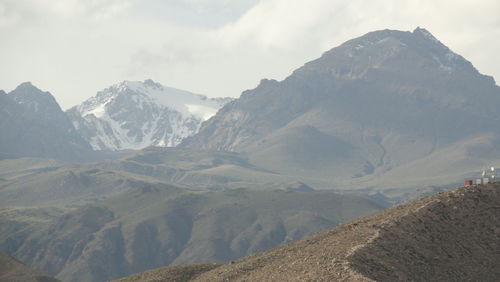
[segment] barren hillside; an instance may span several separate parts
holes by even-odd
[[[427,197],[408,204],[392,208],[328,230],[303,240],[225,264],[210,271],[205,272],[191,280],[187,277],[178,281],[494,281],[500,277],[500,252],[500,184],[467,188],[465,187]],[[156,270],[156,280],[164,272],[163,281],[170,281],[168,268]]]

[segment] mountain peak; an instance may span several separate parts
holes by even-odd
[[[165,87],[161,84],[156,82],[151,79],[146,79],[143,81],[132,81],[126,80],[120,83],[116,84],[110,87],[114,87],[118,89],[122,92],[126,92],[127,88],[129,90],[136,91],[139,89],[152,89],[161,90]]]
[[[156,82],[151,79],[147,79],[143,81],[143,84],[147,86],[152,87],[162,88],[162,85],[161,84]]]
[[[438,42],[439,42],[427,29],[418,27],[415,30],[414,28],[413,34],[418,35],[422,35],[433,41]]]
[[[27,82],[24,82],[19,85],[18,85],[16,89],[18,88],[23,89],[31,89],[33,88],[39,90],[38,88],[33,85],[30,81],[25,81]]]
[[[108,149],[112,150],[131,149],[140,149],[150,146],[175,146],[184,138],[197,132],[201,123],[215,114],[229,99],[210,99],[205,96],[178,89],[167,87],[150,79],[142,81],[124,81],[102,90],[95,96],[69,111],[73,119],[74,126],[80,131],[95,132],[91,134],[82,133],[87,141],[97,150]]]
[[[31,81],[24,81],[26,82],[22,82],[18,87],[30,86],[34,86],[33,85]]]
[[[50,92],[43,91],[35,86],[30,82],[22,83],[9,93],[10,97],[19,104],[21,104],[33,111],[38,112],[39,110],[51,112],[61,112],[61,108],[55,99]]]
[[[2,141],[0,145],[0,151],[7,152],[11,155],[18,157],[42,157],[53,158],[70,161],[88,161],[93,157],[90,146],[77,134],[66,114],[61,109],[57,102],[49,92],[44,92],[28,82],[22,84],[6,95],[0,95],[0,119],[4,123],[0,126],[0,130],[2,137]]]
[[[471,63],[451,50],[424,28],[417,27],[413,32],[386,29],[370,32],[357,38],[352,39],[326,52],[319,58],[308,63],[302,68],[294,72],[303,75],[308,73],[327,72],[340,79],[346,79],[350,80],[364,78],[368,75],[381,71],[389,71],[397,73],[413,73],[418,70],[426,73],[433,72],[437,75],[451,75],[451,73],[464,72],[477,76],[479,72],[473,67]]]

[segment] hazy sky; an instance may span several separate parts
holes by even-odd
[[[283,79],[298,67],[347,40],[377,29],[413,30],[417,26],[426,28],[446,45],[472,62],[481,72],[500,79],[500,1],[494,0],[349,0],[93,0],[0,0],[0,89],[10,91],[23,81],[30,81],[40,88],[53,94],[64,109],[79,103],[106,87],[124,80],[143,80],[149,78],[166,85],[212,96],[229,96],[238,97],[243,90],[255,87],[262,78]]]

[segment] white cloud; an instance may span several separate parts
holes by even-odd
[[[0,88],[10,90],[23,81],[30,80],[41,87],[54,93],[64,108],[77,103],[110,84],[124,80],[152,78],[168,85],[214,96],[219,95],[238,96],[242,90],[255,87],[261,78],[282,79],[304,63],[317,57],[323,52],[347,40],[371,31],[385,28],[411,30],[418,26],[427,28],[444,43],[473,62],[481,72],[500,77],[497,51],[500,47],[500,19],[496,14],[500,9],[500,2],[492,0],[471,1],[431,0],[377,0],[371,1],[309,0],[92,0],[0,0],[0,35],[3,39],[0,45]]]
[[[329,0],[307,1],[274,0],[270,1],[264,1],[247,12],[238,22],[229,25],[219,30],[219,38],[224,41],[234,43],[249,43],[258,44],[265,48],[272,47],[277,47],[281,48],[298,41],[303,35],[307,33],[326,17],[334,16],[336,11],[336,6],[341,6],[344,4],[338,4],[334,1]]]
[[[106,19],[125,11],[130,5],[132,1],[126,0],[4,0],[11,5],[9,5],[13,11],[27,12],[28,11],[32,14],[37,14],[44,17],[49,16],[67,18],[77,18]]]

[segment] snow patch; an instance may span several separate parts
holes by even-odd
[[[126,81],[124,85],[132,91],[143,94],[155,103],[169,108],[175,110],[185,116],[189,116],[193,115],[197,117],[206,120],[208,115],[214,115],[219,108],[221,107],[218,102],[213,99],[209,99],[205,96],[196,94],[190,92],[168,87],[156,85],[152,87],[151,85],[140,82],[134,82]]]
[[[103,104],[100,104],[96,107],[86,112],[85,115],[94,115],[96,117],[102,117],[105,113],[105,106],[106,108],[107,103]]]
[[[211,107],[200,105],[186,104],[186,106],[191,114],[195,116],[202,117],[203,121],[207,120],[216,114],[216,113],[218,109]]]

